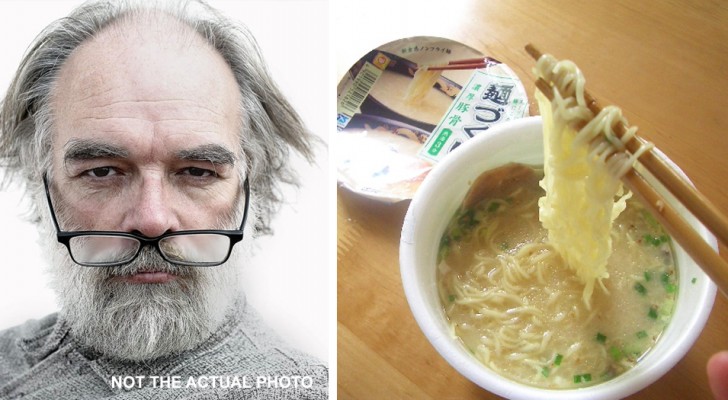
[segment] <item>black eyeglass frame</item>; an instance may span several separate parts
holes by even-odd
[[[164,259],[169,262],[178,265],[202,267],[211,267],[221,265],[229,259],[233,246],[242,240],[244,236],[244,229],[248,215],[249,201],[249,183],[246,175],[243,187],[245,198],[245,203],[242,221],[239,230],[192,230],[169,232],[153,238],[126,232],[110,231],[62,231],[59,226],[50,194],[47,174],[43,174],[43,181],[47,199],[51,212],[51,216],[57,232],[57,240],[66,247],[72,260],[79,265],[90,267],[110,267],[126,264],[136,259],[143,248],[149,245],[153,245]],[[199,234],[215,234],[228,237],[230,241],[227,253],[222,261],[214,262],[187,262],[169,259],[159,246],[161,240],[174,236],[193,235]],[[81,236],[109,236],[130,238],[139,241],[140,245],[133,257],[127,260],[116,262],[94,263],[84,263],[76,260],[70,246],[70,239]]]

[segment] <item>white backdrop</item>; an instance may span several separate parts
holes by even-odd
[[[311,166],[298,159],[294,164],[301,174],[303,186],[298,192],[291,192],[288,203],[274,221],[275,236],[262,238],[252,265],[245,266],[243,288],[249,301],[260,313],[269,325],[291,344],[323,360],[328,360],[329,347],[329,272],[334,268],[330,263],[329,250],[333,235],[330,211],[334,206],[330,199],[333,185],[328,185],[328,150],[321,150],[318,157],[318,165]],[[257,38],[274,77],[312,131],[328,142],[329,108],[328,8],[326,0],[305,0],[243,1],[209,0],[210,4],[232,17],[245,23]],[[0,330],[19,324],[31,318],[38,318],[57,310],[55,297],[48,285],[49,277],[45,275],[35,227],[23,220],[20,194],[16,190],[0,191],[0,320]],[[23,1],[0,1],[0,92],[3,96],[26,48],[37,34],[50,22],[65,15],[79,4],[79,0]]]

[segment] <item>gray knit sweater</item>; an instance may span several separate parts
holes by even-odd
[[[238,307],[212,336],[195,349],[177,355],[140,363],[131,363],[88,354],[77,345],[69,332],[68,324],[56,313],[39,320],[31,320],[19,326],[0,332],[0,399],[48,400],[69,399],[161,399],[327,399],[328,370],[325,364],[305,354],[285,346],[264,326],[250,306],[243,304]]]

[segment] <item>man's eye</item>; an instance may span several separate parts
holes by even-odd
[[[214,171],[202,168],[192,167],[186,168],[183,172],[191,176],[198,177],[206,177],[217,176],[217,175]]]
[[[92,177],[99,178],[104,177],[111,176],[116,174],[116,171],[111,167],[97,167],[99,168],[94,168],[89,170],[84,173]]]

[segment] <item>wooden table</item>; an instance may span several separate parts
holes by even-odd
[[[424,2],[347,0],[334,2],[334,49],[339,79],[364,52],[397,38],[422,35],[447,37],[466,44],[508,64],[519,76],[531,97],[534,89],[531,71],[533,63],[522,47],[529,42],[558,58],[575,60],[585,74],[590,92],[604,104],[620,105],[631,123],[640,127],[640,135],[652,141],[685,171],[700,191],[728,215],[728,6],[718,1],[566,1],[540,2],[524,0],[500,1],[469,0]],[[498,398],[465,379],[446,363],[429,344],[412,317],[401,286],[398,259],[399,233],[408,203],[385,204],[367,200],[340,188],[338,192],[338,393],[339,399],[483,399]],[[661,380],[631,397],[635,399],[711,399],[704,368],[710,355],[728,347],[728,302],[719,294],[707,326],[690,352]],[[531,114],[538,111],[531,101]]]

